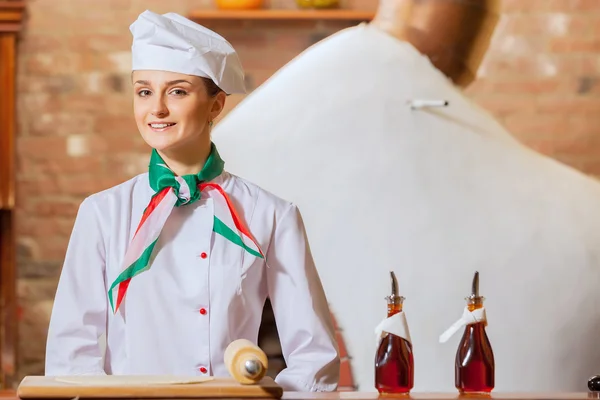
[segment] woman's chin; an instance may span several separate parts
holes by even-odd
[[[178,145],[177,141],[157,140],[145,140],[146,143],[152,148],[157,150],[158,151],[163,152],[171,150],[178,147],[177,145]]]

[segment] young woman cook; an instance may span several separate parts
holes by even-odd
[[[152,149],[148,172],[119,185],[86,198],[81,205],[73,229],[55,299],[48,335],[45,375],[82,375],[86,374],[151,375],[160,374],[229,376],[223,361],[224,350],[234,339],[245,338],[256,343],[265,298],[270,297],[287,366],[275,379],[287,391],[332,391],[338,386],[339,356],[327,302],[311,254],[298,207],[223,169],[224,164],[210,137],[210,126],[223,109],[227,94],[245,92],[243,70],[233,47],[219,35],[175,13],[159,15],[146,10],[130,27],[133,36],[132,59],[135,119],[142,137]]]

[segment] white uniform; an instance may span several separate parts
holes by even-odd
[[[212,182],[220,184],[235,204],[236,209],[266,254],[267,267],[262,259],[252,256],[213,231],[213,198],[205,194],[194,204],[174,208],[163,229],[154,251],[155,257],[149,269],[133,278],[124,301],[115,315],[109,309],[107,290],[119,273],[125,252],[153,192],[149,185],[148,174],[142,174],[120,185],[89,197],[81,205],[68,249],[55,300],[48,337],[45,375],[102,374],[160,374],[229,376],[223,358],[225,347],[234,340],[244,337],[256,343],[264,303],[267,296],[271,299],[287,368],[275,379],[285,390],[314,391],[336,390],[339,372],[339,357],[328,306],[313,262],[300,213],[295,206],[242,179],[224,172]],[[102,350],[99,340],[106,335],[106,354]]]
[[[374,390],[375,327],[386,316],[385,296],[390,294],[389,269],[396,271],[415,351],[415,391],[454,391],[454,358],[462,331],[444,344],[437,343],[439,335],[461,316],[475,270],[480,270],[481,294],[486,297],[488,333],[496,356],[496,391],[563,391],[586,390],[587,377],[600,372],[600,311],[600,185],[593,179],[522,146],[505,129],[471,101],[409,43],[401,42],[367,24],[340,32],[313,47],[287,65],[234,109],[213,131],[213,137],[230,170],[296,203],[303,210],[313,251],[330,305],[343,333],[359,390]],[[448,100],[448,107],[411,108],[410,102],[417,100]]]

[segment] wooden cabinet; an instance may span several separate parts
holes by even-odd
[[[16,114],[15,109],[16,97],[15,93],[16,81],[16,47],[17,35],[21,28],[25,5],[24,1],[6,0],[0,0],[0,122],[0,179],[0,389],[12,387],[16,369],[17,326],[16,313],[16,278],[14,222],[15,186],[15,149]]]

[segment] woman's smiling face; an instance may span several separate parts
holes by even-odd
[[[135,120],[140,133],[147,144],[161,152],[172,152],[190,145],[199,149],[210,142],[210,130],[209,123],[217,117],[223,108],[226,95],[222,92],[212,97],[208,92],[205,83],[202,77],[164,71],[146,70],[133,71],[134,107]]]

